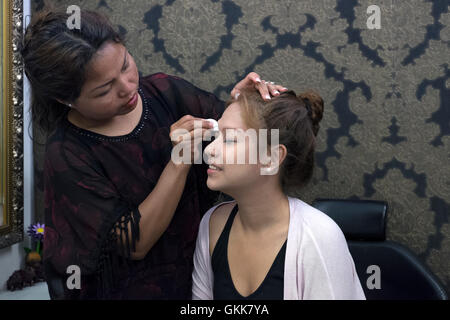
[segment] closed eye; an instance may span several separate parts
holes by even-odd
[[[96,96],[98,97],[101,97],[107,95],[105,94],[109,93],[109,90],[105,92],[100,94],[101,95]]]
[[[129,66],[128,55],[128,51],[126,51],[125,54],[125,59],[123,67],[121,71],[122,72],[126,71],[127,70]],[[97,97],[101,97],[104,96],[109,93],[110,90],[109,90],[107,91],[106,91],[98,95],[97,96]]]
[[[107,91],[102,93],[97,96],[97,97],[101,97],[104,96],[109,93],[110,90]],[[122,70],[122,72],[128,69],[129,65],[129,63],[127,63]]]

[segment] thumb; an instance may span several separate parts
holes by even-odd
[[[240,94],[241,93],[239,89],[235,88],[231,91],[231,95],[232,99],[237,99]]]

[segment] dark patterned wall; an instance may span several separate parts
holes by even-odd
[[[128,47],[143,75],[160,71],[180,76],[225,99],[235,83],[251,71],[256,71],[265,79],[277,82],[297,91],[315,87],[326,101],[326,110],[319,135],[316,170],[313,182],[303,192],[301,198],[308,202],[320,197],[386,200],[389,205],[387,237],[412,249],[435,273],[444,283],[450,293],[450,89],[450,17],[448,0],[378,0],[362,1],[348,0],[266,1],[232,0],[131,0],[127,1],[107,0],[53,0],[61,9],[73,4],[106,13],[128,39]],[[38,216],[42,216],[42,147],[36,144],[36,204]],[[374,3],[381,8],[381,29],[369,30],[366,23],[369,16],[366,9]],[[34,0],[35,11],[42,7],[42,1]]]

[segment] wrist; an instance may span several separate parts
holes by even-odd
[[[179,173],[179,174],[186,175],[189,171],[191,167],[191,164],[180,163],[176,163],[172,161],[172,159],[171,158],[168,165],[172,167],[172,169]]]

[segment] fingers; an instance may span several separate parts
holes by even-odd
[[[288,89],[280,85],[278,85],[273,82],[262,80],[259,79],[259,75],[255,73],[250,73],[247,77],[251,79],[251,81],[254,81],[254,87],[258,90],[261,95],[261,96],[265,101],[269,101],[273,97],[279,96],[282,92],[288,91]],[[232,95],[236,100],[240,92],[235,88],[233,93],[232,91]],[[257,78],[258,82],[256,80]]]
[[[196,128],[195,130],[182,134],[177,135],[176,131],[171,138],[174,146],[181,147],[179,154],[176,154],[177,159],[175,159],[175,163],[192,164],[202,163],[202,149],[203,138],[205,134],[209,129],[202,128],[201,130]],[[184,154],[185,151],[191,154]]]
[[[169,135],[174,145],[183,142],[188,142],[193,139],[198,139],[202,140],[205,132],[213,128],[214,126],[211,122],[205,119],[191,116],[192,115],[186,115],[178,120],[178,121],[171,125]]]
[[[286,91],[288,91],[288,89],[280,85],[278,85],[273,82],[262,80],[258,74],[254,72],[250,72],[244,79],[237,83],[231,92],[232,99],[237,99],[243,89],[257,89],[265,101],[269,101],[273,97],[277,96]]]
[[[266,83],[268,90],[271,95],[272,96],[276,96],[280,95],[280,91],[276,88],[276,85],[272,82],[266,82]]]
[[[208,129],[212,128],[213,126],[210,122],[200,118],[197,118],[193,120],[185,123],[184,122],[183,126],[180,128],[185,129],[190,132],[197,128]]]
[[[262,80],[262,82],[258,88],[259,91],[264,100],[268,101],[269,100],[273,97],[279,96],[282,93],[288,91],[288,88],[278,85],[273,82]],[[271,95],[268,97],[266,96],[267,92]]]
[[[282,86],[274,84],[273,82],[266,82],[269,91],[272,96],[277,96],[284,92],[288,91],[288,89]]]
[[[240,89],[239,91],[236,87],[231,91],[231,95],[232,99],[237,99],[240,94]]]
[[[231,97],[236,100],[239,94],[242,89],[250,88],[254,88],[259,84],[262,82],[259,75],[258,74],[254,72],[250,72],[244,79],[237,83],[231,92]]]
[[[189,132],[179,135],[176,137],[177,143],[192,143],[196,142],[200,143],[203,141],[203,137],[205,133],[208,129],[203,128],[200,130],[196,128],[196,130],[193,130]]]
[[[179,128],[182,128],[187,124],[196,120],[198,120],[202,118],[198,118],[191,115],[185,115],[173,124],[172,126]]]
[[[254,72],[250,72],[246,77],[246,79],[248,79],[252,82],[250,83],[258,84],[256,83],[260,83],[263,81],[259,78],[261,77],[256,73]]]
[[[256,86],[257,89],[261,95],[262,98],[266,101],[272,100],[271,99],[271,97],[270,90],[266,82],[262,82]]]
[[[171,131],[178,129],[184,129],[188,131],[192,131],[195,127],[206,128],[212,128],[213,126],[210,122],[202,118],[194,117],[190,115],[186,115],[181,118],[170,127]]]
[[[289,90],[289,89],[280,85],[275,85],[275,89],[279,91],[280,92],[285,92]]]

